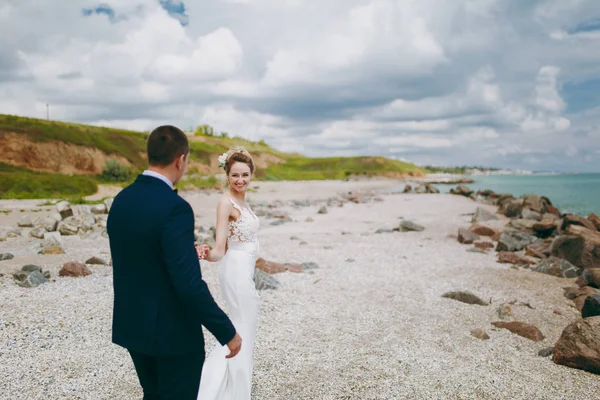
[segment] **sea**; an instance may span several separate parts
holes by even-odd
[[[600,173],[583,173],[579,174],[542,174],[520,175],[485,175],[467,176],[476,182],[467,186],[474,190],[490,189],[497,193],[510,193],[516,197],[526,194],[534,194],[546,196],[551,200],[552,204],[563,213],[571,213],[584,216],[594,213],[600,215]],[[443,194],[458,185],[435,185]]]

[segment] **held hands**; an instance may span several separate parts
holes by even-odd
[[[206,244],[204,244],[200,245],[196,243],[195,246],[198,257],[201,260],[207,259],[210,255],[210,247]]]
[[[229,347],[230,352],[231,353],[226,356],[227,359],[235,357],[239,352],[241,350],[242,342],[242,338],[240,337],[238,333],[237,332],[231,341],[227,343],[228,349]]]

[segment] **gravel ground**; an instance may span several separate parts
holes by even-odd
[[[478,205],[462,197],[443,195],[387,195],[382,202],[329,208],[329,214],[317,214],[318,205],[296,209],[288,208],[294,221],[271,227],[264,219],[260,236],[262,257],[276,262],[316,262],[321,268],[300,274],[286,273],[275,275],[282,285],[278,290],[261,292],[260,327],[256,343],[253,399],[596,399],[600,389],[600,377],[589,373],[556,365],[550,359],[537,356],[538,350],[554,345],[563,329],[579,315],[570,302],[562,296],[562,288],[573,282],[496,263],[494,254],[471,253],[447,235],[466,225]],[[0,399],[138,399],[142,397],[133,366],[125,350],[111,344],[112,280],[110,267],[93,267],[93,275],[83,278],[59,278],[34,289],[20,288],[6,275],[0,281]],[[29,237],[0,242],[0,252],[13,252],[15,259],[1,262],[3,272],[34,261],[55,275],[60,263],[73,259],[81,262],[95,254],[108,259],[108,239],[85,240],[65,237],[66,256],[36,256]],[[536,343],[492,326],[500,304],[514,301],[512,319],[535,324],[547,338]],[[449,290],[468,290],[493,303],[489,306],[468,305],[440,296]],[[402,217],[427,227],[424,232],[373,233],[379,228],[394,228]],[[216,298],[220,301],[217,265],[203,263],[203,273]],[[483,342],[469,335],[472,328],[484,328],[492,339]],[[200,196],[189,199],[196,209],[213,197]],[[208,334],[207,349],[212,348],[213,338]],[[289,239],[293,235],[308,243]],[[304,221],[309,215],[315,222]]]

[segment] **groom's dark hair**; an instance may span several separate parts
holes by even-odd
[[[147,143],[147,149],[148,161],[150,165],[163,167],[169,165],[177,158],[182,155],[187,155],[190,149],[188,139],[184,132],[175,126],[167,125],[156,127],[150,134]]]

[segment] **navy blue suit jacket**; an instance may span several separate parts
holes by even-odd
[[[166,183],[154,177],[139,175],[134,183],[121,191],[115,198],[108,217],[107,226],[113,263],[114,287],[113,342],[128,349],[152,356],[180,355],[204,352],[204,339],[201,326],[205,326],[223,346],[235,336],[235,329],[228,317],[217,305],[201,275],[199,261],[194,246],[194,217],[192,207],[174,192]]]

